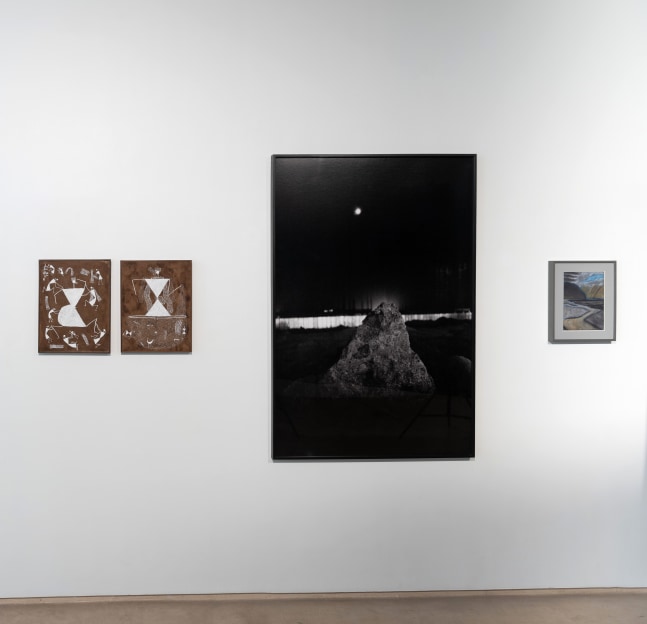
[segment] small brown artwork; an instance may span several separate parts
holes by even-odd
[[[39,308],[38,353],[110,353],[110,286],[111,260],[39,260]]]
[[[159,261],[121,261],[121,352],[154,352],[163,353],[192,351],[191,326],[192,290],[192,262],[188,260],[175,260]]]

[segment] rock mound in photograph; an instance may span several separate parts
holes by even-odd
[[[356,395],[365,392],[372,394],[386,394],[404,392],[431,393],[434,389],[434,383],[421,359],[411,348],[407,329],[403,318],[397,307],[391,303],[382,303],[368,314],[350,342],[343,351],[340,358],[322,377],[320,384],[326,386],[331,394]]]

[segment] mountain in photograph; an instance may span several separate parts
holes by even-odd
[[[565,281],[564,286],[564,300],[571,301],[575,301],[586,300],[587,296],[585,292],[575,283]]]
[[[581,286],[581,290],[585,293],[587,299],[604,299],[604,284],[603,279],[599,282],[587,284]]]
[[[598,299],[604,299],[604,272],[568,272],[564,274],[564,300],[576,301]]]

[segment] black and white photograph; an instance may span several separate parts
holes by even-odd
[[[474,456],[474,378],[476,155],[276,155],[272,161],[273,240],[272,451],[273,459],[404,459],[467,458]]]

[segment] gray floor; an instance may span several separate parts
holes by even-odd
[[[630,624],[636,622],[647,624],[647,589],[606,589],[602,590],[558,590],[470,592],[429,592],[354,594],[250,595],[72,598],[0,599],[0,623],[5,624],[120,624],[346,624],[424,624],[556,624],[567,623],[596,624],[601,623]]]

